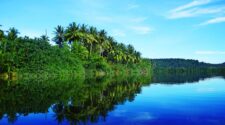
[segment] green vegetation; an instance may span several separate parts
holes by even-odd
[[[161,68],[225,68],[225,63],[221,64],[213,64],[201,62],[197,61],[199,60],[185,59],[150,59],[149,61],[151,62],[154,67]]]
[[[186,73],[193,74],[191,73],[198,74],[212,74],[215,76],[225,76],[225,63],[221,64],[212,64],[201,62],[200,62],[196,60],[174,59],[152,59],[148,61],[151,62],[153,68],[153,72],[158,74],[162,73],[181,74]]]
[[[110,36],[108,36],[106,31],[102,30],[98,31],[95,27],[89,27],[86,25],[77,25],[76,23],[72,23],[66,28],[59,26],[56,27],[54,32],[55,36],[54,35],[53,41],[57,44],[55,45],[50,44],[49,39],[47,35],[43,35],[37,38],[29,38],[28,36],[22,37],[18,37],[19,32],[16,28],[11,28],[6,32],[0,29],[0,73],[2,77],[8,77],[12,78],[17,75],[28,76],[35,76],[33,75],[42,76],[66,76],[70,75],[77,76],[82,76],[86,74],[90,75],[99,76],[110,74],[116,75],[127,74],[127,73],[132,74],[133,73],[138,74],[147,73],[151,68],[149,63],[145,60],[141,59],[141,55],[140,52],[136,51],[132,45],[126,45],[119,43]]]

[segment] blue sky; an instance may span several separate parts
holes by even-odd
[[[27,35],[33,37],[43,35],[46,29],[49,36],[53,37],[53,29],[58,25],[62,25],[66,27],[71,22],[83,23],[95,26],[101,29],[106,29],[109,35],[114,36],[117,41],[127,44],[132,44],[135,48],[141,52],[143,57],[154,58],[185,58],[196,59],[207,62],[216,63],[225,62],[225,0],[0,0],[0,23],[5,30],[11,27],[15,27],[20,30],[21,35]]]

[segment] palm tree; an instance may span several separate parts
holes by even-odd
[[[87,25],[83,24],[81,26],[79,30],[82,33],[81,42],[83,42],[84,46],[85,46],[85,43],[87,43],[86,39],[87,40],[88,28],[87,28]],[[88,48],[88,46],[85,47]],[[88,45],[86,44],[86,45]]]
[[[89,45],[89,57],[91,55],[92,51],[93,43],[97,43],[97,41],[93,35],[91,34],[86,34],[84,38],[84,42]]]
[[[136,50],[134,54],[136,58],[136,62],[140,62],[141,57],[141,53],[137,51]]]
[[[116,49],[118,48],[118,44],[114,39],[113,37],[109,36],[108,39],[110,46],[109,53],[113,55],[114,54]]]
[[[43,35],[39,37],[41,38],[40,39],[44,41],[48,41],[47,42],[49,41],[49,37],[47,35]]]
[[[69,41],[69,45],[70,44],[75,41],[79,41],[80,40],[82,35],[79,31],[79,25],[78,25],[74,22],[70,24],[69,25],[66,30],[65,32],[65,36],[64,34],[66,40]]]
[[[80,28],[80,31],[83,33],[88,33],[88,29],[87,26],[88,25],[82,24]]]
[[[99,33],[99,36],[98,40],[100,52],[100,56],[102,56],[103,48],[103,47],[105,43],[105,41],[107,37],[107,32],[105,30],[101,30]]]
[[[17,38],[19,33],[18,30],[13,27],[14,28],[10,28],[7,32],[8,32],[8,36],[7,36],[9,40],[13,40],[12,41],[16,39]]]
[[[4,37],[4,31],[0,29],[0,42]],[[2,26],[1,24],[0,27]]]
[[[90,44],[90,48],[89,49],[90,55],[91,55],[93,47],[93,44],[97,44],[98,42],[97,38],[98,40],[98,33],[97,28],[91,26],[89,29],[89,33],[91,34],[93,39],[94,39]]]
[[[127,63],[128,58],[127,55],[128,55],[126,46],[122,43],[120,43],[119,45],[118,43],[118,48],[122,53],[120,55],[122,59],[120,60],[124,63]]]
[[[132,55],[132,53],[133,55],[135,50],[133,46],[129,44],[127,47],[128,53]]]
[[[64,28],[62,26],[59,25],[55,28],[54,35],[55,33],[55,37],[53,39],[54,42],[59,45],[60,49],[63,45],[64,39]]]

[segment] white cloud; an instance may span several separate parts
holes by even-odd
[[[186,18],[190,17],[194,17],[202,15],[211,14],[215,14],[220,13],[225,11],[225,7],[221,7],[219,8],[194,8],[186,10],[181,11],[171,12],[170,13],[168,17],[170,19]]]
[[[217,17],[209,20],[200,24],[200,25],[204,25],[213,24],[225,22],[225,16],[223,17]]]
[[[190,3],[180,6],[170,11],[169,12],[167,16],[168,19],[175,19],[184,18],[195,17],[203,15],[211,15],[213,14],[214,16],[218,14],[224,14],[225,10],[225,6],[224,5],[216,6],[210,5],[216,0],[195,0]],[[206,7],[202,6],[204,5],[209,5]]]
[[[145,35],[153,31],[153,29],[147,26],[134,26],[130,28],[132,30],[136,33],[138,34]]]
[[[200,55],[225,55],[225,51],[196,51],[195,54]]]
[[[186,9],[198,6],[210,3],[212,1],[210,0],[196,0],[192,1],[192,2],[178,7],[171,11],[173,12],[182,11]]]

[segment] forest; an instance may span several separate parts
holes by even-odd
[[[150,63],[146,60],[141,58],[141,53],[134,49],[133,45],[126,45],[122,43],[117,42],[113,37],[109,36],[105,30],[99,30],[95,27],[83,24],[81,25],[74,22],[65,27],[58,25],[54,30],[54,38],[51,40],[46,34],[39,37],[31,38],[28,36],[19,36],[20,32],[15,28],[9,28],[9,30],[5,31],[0,28],[0,72],[1,76],[8,77],[15,77],[19,75],[28,76],[36,75],[53,76],[60,76],[71,75],[82,76],[86,74],[91,75],[103,75],[110,74],[117,75],[121,74],[140,73],[144,73],[148,72],[151,68]],[[51,44],[50,41],[53,41],[56,44]]]
[[[152,59],[150,60],[153,66],[156,67],[172,68],[191,68],[195,67],[202,68],[207,67],[207,68],[211,67],[214,68],[212,67],[216,68],[216,67],[218,68],[225,67],[225,63],[219,64],[213,64],[201,62],[197,61],[199,60],[187,59]]]
[[[225,63],[217,64],[213,64],[202,62],[197,61],[199,60],[185,59],[151,59],[147,60],[152,64],[152,69],[154,73],[164,73],[181,74],[186,73],[208,74],[213,74],[216,76],[225,76]]]

